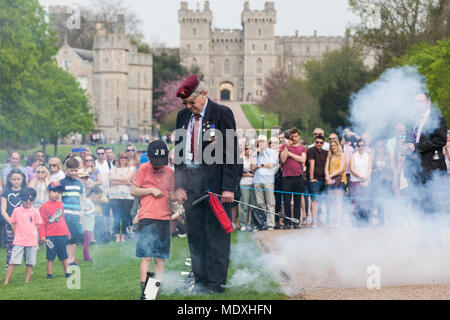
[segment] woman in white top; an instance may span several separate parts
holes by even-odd
[[[62,169],[62,163],[60,159],[56,157],[53,157],[49,159],[48,164],[50,173],[49,176],[49,183],[52,182],[58,182],[64,178],[65,178],[65,175]]]
[[[130,225],[131,221],[130,213],[134,202],[134,198],[130,193],[131,182],[136,172],[135,167],[131,165],[128,157],[126,153],[122,151],[123,152],[119,152],[117,165],[112,168],[109,177],[111,186],[109,190],[110,205],[111,205],[113,213],[113,232],[116,242],[125,241],[127,233],[126,228]]]
[[[36,192],[36,197],[33,206],[35,209],[39,210],[42,204],[49,200],[48,195],[49,175],[49,171],[42,165],[36,168],[36,173],[32,180],[29,183],[28,187],[33,188]]]
[[[248,144],[245,146],[243,158],[243,172],[242,177],[240,181],[241,195],[241,211],[241,217],[240,221],[241,231],[244,231],[251,228],[250,217],[250,210],[248,206],[243,203],[254,204],[256,202],[253,187],[253,173],[251,167],[251,163],[255,163],[255,161],[252,157],[252,151],[251,146]]]
[[[357,226],[368,226],[370,220],[369,191],[369,185],[372,168],[372,157],[365,149],[366,145],[363,139],[359,139],[356,144],[357,146],[357,151],[352,156],[349,163],[351,175],[350,176],[350,192],[352,197],[352,201],[354,205],[354,217]]]

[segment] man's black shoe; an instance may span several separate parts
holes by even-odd
[[[278,224],[276,224],[274,228],[276,230],[282,229],[280,228],[282,227]]]
[[[294,229],[301,229],[301,228],[299,224],[294,224]]]
[[[289,225],[284,225],[283,228],[284,230],[291,229],[291,226]]]

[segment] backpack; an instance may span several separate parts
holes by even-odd
[[[252,224],[259,230],[266,230],[267,228],[267,222],[266,215],[265,211],[256,208],[252,208],[251,213]]]

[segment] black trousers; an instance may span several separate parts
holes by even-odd
[[[281,212],[282,204],[282,193],[278,192],[276,192],[274,193],[275,199],[275,211],[276,213],[280,213]],[[279,176],[275,176],[274,185],[274,190],[278,191],[282,190],[282,178],[280,174]],[[280,217],[277,215],[275,215],[275,224],[278,225],[280,224]]]
[[[283,191],[286,192],[300,193],[304,193],[306,183],[304,179],[303,175],[295,177],[282,177],[282,183]],[[287,217],[291,217],[291,202],[292,194],[288,193],[283,193],[284,213]],[[293,217],[300,220],[301,206],[301,195],[294,194],[294,208]],[[285,225],[289,226],[291,225],[291,221],[285,218],[284,223]]]
[[[204,178],[200,171],[201,169],[195,170],[186,170],[185,178],[188,183],[185,184],[188,198],[184,205],[186,209],[186,218],[188,242],[192,261],[192,267],[196,284],[198,284],[209,290],[222,290],[226,283],[230,257],[230,235],[225,232],[218,220],[212,211],[207,200],[203,201],[194,208],[191,203],[205,194],[205,187]],[[231,204],[224,204],[224,209],[231,220]]]

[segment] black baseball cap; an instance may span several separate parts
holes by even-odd
[[[147,149],[147,156],[149,159],[152,166],[160,166],[167,165],[168,163],[168,157],[169,151],[167,146],[166,143],[160,140],[155,140],[151,142],[150,142]]]
[[[62,193],[64,191],[65,187],[58,182],[57,181],[55,182],[51,182],[48,186],[48,190],[51,191],[60,192]]]

